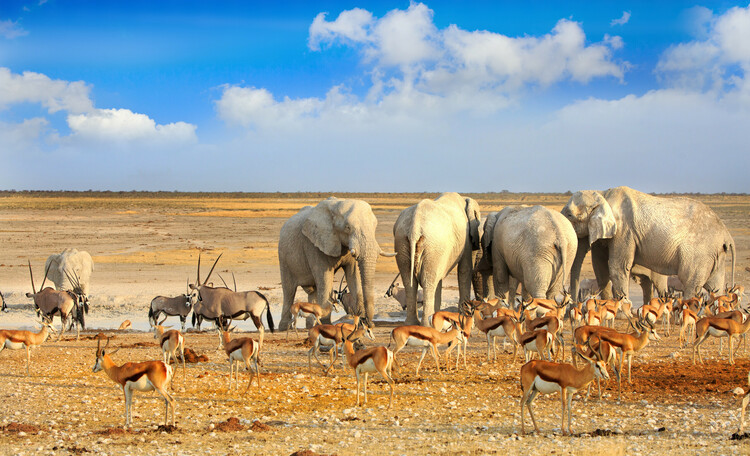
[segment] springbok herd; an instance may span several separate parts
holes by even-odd
[[[437,371],[462,368],[469,369],[466,358],[467,345],[474,331],[486,335],[486,362],[497,363],[497,338],[503,338],[503,351],[510,342],[513,362],[520,354],[524,358],[519,377],[521,389],[521,433],[525,433],[524,413],[527,407],[534,429],[539,432],[532,406],[536,395],[560,392],[562,433],[571,433],[571,403],[574,393],[587,389],[586,399],[595,380],[602,401],[600,382],[614,373],[618,387],[618,402],[622,397],[622,379],[627,359],[627,381],[632,384],[631,369],[633,357],[649,345],[678,332],[680,348],[692,349],[692,363],[703,363],[700,348],[710,338],[727,339],[727,356],[730,366],[750,326],[750,320],[741,305],[745,288],[737,284],[726,285],[723,292],[706,286],[706,291],[661,293],[636,309],[626,295],[613,295],[607,283],[583,298],[561,286],[544,296],[529,296],[530,285],[519,278],[523,293],[518,298],[495,278],[495,294],[475,285],[475,299],[460,299],[455,310],[439,310],[439,294],[433,309],[425,303],[422,323],[394,327],[387,346],[362,347],[367,339],[374,340],[372,314],[366,307],[373,283],[350,288],[351,275],[346,273],[347,288],[341,283],[335,291],[328,282],[324,295],[330,297],[322,301],[318,283],[298,283],[308,294],[308,302],[296,301],[284,309],[282,329],[297,331],[297,317],[308,317],[308,345],[308,371],[313,372],[313,356],[326,376],[340,357],[356,376],[356,404],[367,403],[368,374],[380,374],[389,386],[388,408],[398,401],[398,385],[393,374],[400,367],[396,356],[407,346],[417,347],[422,351],[414,370],[418,377],[424,357],[430,352]],[[250,373],[243,395],[248,393],[255,379],[258,391],[262,391],[261,372],[265,328],[260,316],[266,311],[266,324],[271,332],[276,331],[268,299],[258,291],[240,292],[227,286],[216,287],[210,282],[218,257],[204,280],[200,278],[200,256],[196,283],[188,284],[186,293],[176,297],[155,297],[148,308],[148,319],[162,352],[162,360],[117,364],[112,357],[119,349],[111,347],[111,341],[98,342],[92,371],[104,370],[109,378],[121,386],[125,399],[125,426],[131,426],[133,391],[156,391],[165,401],[165,425],[175,425],[177,400],[169,391],[175,374],[170,360],[181,361],[185,379],[185,347],[190,344],[190,334],[184,334],[186,319],[192,311],[194,324],[199,330],[202,319],[215,323],[220,345],[229,360],[229,391],[238,382],[241,365]],[[89,307],[88,282],[94,263],[83,268],[61,265],[62,278],[54,280],[55,288],[43,286],[54,268],[48,261],[41,287],[37,292],[29,262],[33,303],[42,328],[37,332],[0,329],[0,349],[26,349],[26,375],[32,375],[29,350],[42,345],[53,331],[52,319],[56,314],[62,320],[58,340],[67,328],[84,328]],[[232,321],[252,319],[259,332],[258,341],[250,337],[232,337]],[[405,310],[410,299],[421,305],[423,298],[397,285],[395,278],[385,296],[397,298]],[[336,305],[341,305],[348,315],[334,324],[329,320]],[[744,432],[745,410],[750,399],[750,390],[742,399],[739,430]],[[421,285],[424,278],[412,263],[412,278],[401,277],[405,285],[413,281]],[[168,316],[180,317],[182,331],[162,326]],[[617,316],[627,321],[626,331],[615,330]],[[329,363],[320,361],[319,350],[327,348]],[[332,264],[331,273],[344,266]],[[455,349],[455,366],[450,359]],[[569,266],[563,277],[570,278]],[[348,254],[357,257],[353,247]],[[438,349],[447,346],[443,355]]]

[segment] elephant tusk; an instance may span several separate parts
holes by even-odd
[[[350,250],[351,255],[355,258],[357,258],[357,253],[356,249],[353,248],[351,249]]]
[[[388,257],[394,257],[396,256],[396,252],[386,252],[382,250],[381,249],[379,253],[381,256]]]

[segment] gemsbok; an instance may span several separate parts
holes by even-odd
[[[224,326],[228,320],[244,320],[251,318],[259,332],[259,343],[262,350],[265,330],[261,320],[262,313],[265,309],[269,330],[273,333],[275,329],[268,299],[258,291],[236,292],[226,287],[212,287],[207,284],[213,271],[222,255],[217,258],[205,280],[201,283],[200,276],[200,255],[199,253],[196,284],[188,284],[191,291],[190,298],[193,308],[193,325],[197,323],[198,329],[203,319],[212,321],[218,326]]]
[[[29,261],[29,269],[33,293],[27,293],[26,296],[33,299],[36,312],[38,316],[49,321],[51,323],[54,316],[59,314],[61,321],[61,329],[57,339],[59,341],[65,331],[69,321],[72,317],[71,324],[75,320],[77,331],[76,341],[80,335],[80,328],[83,318],[83,311],[78,304],[78,298],[75,293],[68,291],[56,290],[50,287],[44,288],[48,270],[46,272],[39,292],[36,291],[33,278],[33,273]]]

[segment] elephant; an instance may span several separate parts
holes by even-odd
[[[576,295],[581,267],[586,254],[591,250],[594,272],[603,297],[616,299],[628,295],[628,281],[634,265],[639,265],[663,277],[657,286],[666,289],[666,276],[677,275],[684,285],[685,296],[694,296],[703,288],[710,290],[724,289],[726,254],[732,252],[732,283],[734,283],[735,249],[733,238],[720,218],[703,203],[683,197],[669,198],[652,196],[627,187],[616,187],[603,192],[586,190],[574,193],[561,212],[572,223],[579,241],[570,279],[571,292]]]
[[[56,290],[74,290],[75,286],[80,284],[80,291],[83,295],[88,296],[90,288],[90,278],[94,268],[94,264],[91,255],[85,251],[80,251],[74,248],[67,248],[58,254],[53,254],[48,257],[45,264],[45,270],[47,270],[47,278],[54,282]],[[71,283],[70,279],[73,279],[75,283]]]
[[[423,326],[430,326],[431,317],[441,306],[442,281],[454,268],[458,267],[458,274],[460,303],[469,300],[472,284],[473,252],[480,248],[479,225],[481,217],[479,206],[472,198],[464,197],[456,193],[444,193],[434,200],[424,200],[403,210],[395,222],[393,230],[397,264],[406,289],[407,313],[406,324],[419,324],[416,302],[418,285],[422,287],[424,292],[424,309],[422,322]]]
[[[513,279],[522,283],[524,293],[534,298],[552,299],[563,290],[564,279],[568,275],[575,256],[578,240],[571,224],[559,213],[541,206],[508,206],[486,220],[482,242],[484,250],[490,253],[488,260],[492,263],[493,280],[496,297],[506,298],[506,294],[511,290],[511,295],[515,293],[515,283]]]
[[[493,266],[491,258],[491,249],[486,249],[484,243],[480,241],[480,247],[474,254],[474,267],[472,279],[472,283],[476,300],[490,299],[495,297],[493,278]],[[487,226],[488,221],[494,225],[498,212],[494,211],[489,213],[480,223],[480,239],[484,239],[484,232]],[[508,303],[513,303],[518,290],[519,282],[514,278],[510,276],[509,283],[509,292]]]
[[[288,328],[292,318],[290,310],[295,298],[297,287],[301,287],[308,295],[308,301],[319,304],[325,308],[331,306],[334,274],[338,269],[343,268],[350,291],[356,298],[357,312],[372,322],[374,313],[374,280],[377,255],[396,256],[382,251],[375,237],[377,220],[369,204],[365,201],[330,197],[313,206],[306,206],[286,221],[281,229],[278,250],[283,297],[282,316],[279,329],[284,330]],[[330,313],[322,319],[326,323],[330,323]]]

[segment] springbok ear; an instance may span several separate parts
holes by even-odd
[[[588,221],[589,239],[590,245],[600,239],[608,239],[613,237],[617,230],[617,224],[612,210],[608,202],[602,197],[598,199],[598,205],[593,210]]]
[[[333,225],[332,214],[327,206],[322,202],[310,209],[307,218],[303,223],[302,232],[317,248],[327,255],[333,257],[337,257],[341,256],[341,243],[335,234]]]

